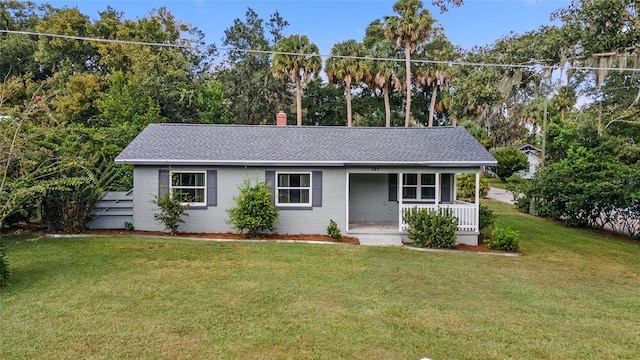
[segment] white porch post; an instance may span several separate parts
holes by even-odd
[[[475,183],[475,232],[479,232],[479,215],[480,195],[480,171],[476,172]]]
[[[403,184],[402,182],[403,178],[403,174],[398,172],[397,177],[398,175],[397,182],[398,186],[397,187],[397,194],[399,213],[398,215],[399,219],[398,231],[402,231],[403,217],[403,209],[402,211],[403,205],[402,188]]]
[[[453,196],[453,203],[456,203],[457,199],[457,174],[455,173],[452,174],[453,178],[453,190],[452,188]]]
[[[349,171],[346,171],[346,179],[345,192],[346,196],[345,203],[346,208],[345,211],[346,217],[345,222],[346,220],[345,228],[345,232],[349,232],[349,211],[350,195],[349,190],[350,186],[350,175]]]
[[[436,211],[439,210],[441,198],[441,194],[440,181],[441,174],[437,172],[435,175],[435,201]],[[421,174],[417,175],[420,176],[420,175]],[[417,190],[420,191],[420,189]]]

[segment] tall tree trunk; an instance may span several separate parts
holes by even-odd
[[[385,107],[385,116],[386,120],[385,124],[386,128],[391,126],[391,119],[390,104],[388,88],[390,86],[386,85],[383,90],[383,94]]]
[[[405,127],[409,127],[410,120],[411,114],[411,88],[412,90],[411,81],[410,56],[410,48],[409,44],[405,44],[405,58],[406,84],[406,93],[407,91],[406,100]]]
[[[433,127],[433,121],[434,117],[435,105],[437,93],[437,85],[434,81],[431,96],[429,113],[428,122],[428,127]]]
[[[351,82],[351,78],[349,75],[345,77],[345,89],[347,104],[347,121],[348,127],[352,127],[352,114],[351,101],[350,86]]]
[[[301,81],[300,76],[296,76],[296,91],[297,111],[297,126],[302,126],[302,117],[301,96]]]

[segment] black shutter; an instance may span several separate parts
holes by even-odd
[[[452,178],[453,180],[452,174],[441,174],[440,188],[441,194],[441,200],[440,198],[441,203],[451,203],[452,201]]]
[[[398,189],[398,174],[388,174],[388,184],[389,182],[388,191],[388,201],[398,201],[397,197]]]
[[[207,176],[206,182],[207,184],[207,206],[217,206],[217,170],[207,170],[206,176]]]
[[[266,170],[265,173],[265,181],[272,195],[272,199],[271,200],[272,204],[275,204],[275,195],[276,197],[275,190],[275,180],[276,182],[275,175],[275,170]]]
[[[322,207],[322,171],[312,171],[312,207]]]
[[[168,169],[160,169],[159,172],[158,179],[159,177],[158,192],[158,197],[160,197],[169,192],[170,178],[170,173]]]

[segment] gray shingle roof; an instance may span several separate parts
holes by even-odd
[[[179,165],[288,165],[333,166],[356,165],[371,166],[415,165],[428,166],[484,166],[495,165],[496,161],[463,127],[399,128],[288,126],[206,125],[181,124],[151,124],[134,139],[116,158],[117,163],[144,165],[172,164]]]

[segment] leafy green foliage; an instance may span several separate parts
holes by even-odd
[[[186,212],[188,205],[182,205],[179,199],[174,195],[172,196],[168,191],[160,196],[156,195],[150,202],[158,206],[161,211],[158,213],[154,214],[154,219],[161,222],[164,226],[166,231],[169,231],[173,235],[177,232],[180,224],[184,223],[183,216],[189,216]]]
[[[494,224],[496,217],[496,216],[493,212],[488,206],[484,205],[480,205],[479,210],[479,226],[480,230],[481,230],[485,229]]]
[[[464,200],[471,201],[475,200],[475,174],[470,173],[468,174],[459,175],[456,180],[457,186],[457,198]],[[489,192],[490,186],[488,178],[484,175],[480,175],[480,198],[485,198]]]
[[[422,247],[443,248],[451,248],[455,246],[458,221],[448,210],[435,211],[427,209],[412,208],[403,213],[404,220],[408,226],[408,238],[413,241],[414,246]]]
[[[228,115],[231,122],[251,125],[256,124],[275,123],[275,114],[281,110],[288,109],[287,105],[292,103],[292,94],[289,90],[286,80],[274,77],[271,68],[272,59],[270,55],[265,53],[250,53],[234,51],[229,51],[225,60],[217,68],[216,80],[220,81],[225,92],[225,98],[234,100],[228,103]],[[225,29],[225,36],[222,42],[222,46],[238,49],[258,49],[266,51],[273,49],[278,42],[283,38],[282,32],[289,24],[276,12],[270,16],[269,21],[265,22],[253,9],[247,8],[245,20],[235,19],[232,26]]]
[[[124,226],[125,231],[134,231],[135,229],[134,225],[130,222],[126,222],[125,221]]]
[[[241,234],[245,237],[259,237],[267,230],[273,232],[277,228],[275,227],[279,214],[279,209],[273,204],[273,197],[266,182],[255,180],[245,179],[238,187],[239,195],[233,199],[236,201],[236,206],[232,208],[227,209],[229,216],[228,222]]]
[[[500,148],[492,152],[498,163],[494,168],[497,175],[500,179],[504,180],[513,175],[514,172],[525,169],[527,164],[527,158],[525,154],[512,146]]]
[[[329,224],[327,227],[327,233],[332,240],[336,241],[341,238],[342,235],[340,230],[336,222],[332,219],[330,219]]]
[[[485,239],[484,242],[490,249],[505,251],[519,251],[519,233],[516,231],[508,227],[504,228],[495,228],[490,239]]]
[[[0,237],[0,287],[2,287],[8,285],[10,276],[7,259],[6,252],[6,248],[2,239]]]

